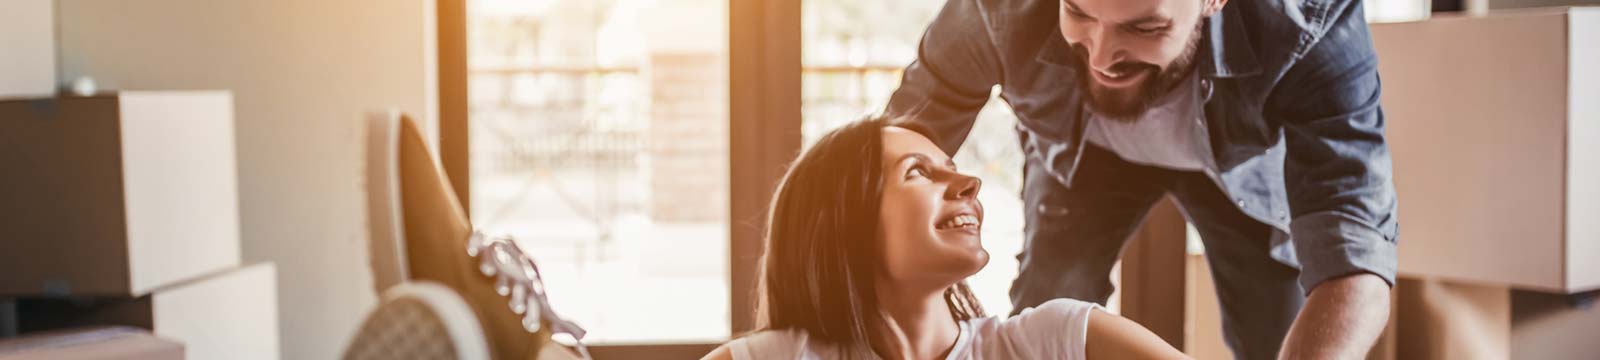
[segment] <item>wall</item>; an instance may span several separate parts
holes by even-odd
[[[277,263],[282,354],[287,359],[335,359],[362,316],[375,302],[365,253],[364,200],[361,190],[361,114],[374,109],[397,108],[433,123],[435,86],[432,37],[433,0],[60,0],[58,14],[60,78],[64,81],[90,75],[105,89],[142,90],[167,89],[226,89],[234,92],[244,261]]]
[[[1587,6],[1600,5],[1600,0],[1487,0],[1490,9],[1494,10],[1523,8],[1540,7],[1567,6]]]
[[[6,50],[0,56],[0,98],[48,96],[54,89],[54,49],[51,44],[52,14],[53,9],[51,0],[6,0],[0,3],[0,46]]]

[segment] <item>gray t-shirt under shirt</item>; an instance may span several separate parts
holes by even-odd
[[[1172,90],[1151,104],[1151,108],[1132,121],[1106,118],[1090,111],[1085,135],[1090,143],[1111,151],[1126,161],[1138,164],[1183,171],[1202,171],[1212,167],[1211,148],[1203,114],[1204,92],[1197,75],[1191,74]]]
[[[1015,316],[1005,319],[992,316],[961,321],[959,335],[946,360],[1019,359],[1052,359],[1075,360],[1085,359],[1086,334],[1090,311],[1099,307],[1093,303],[1064,298],[1049,301],[1034,308],[1027,309]],[[728,345],[735,360],[757,360],[780,359],[825,360],[841,358],[835,348],[823,343],[810,341],[805,332],[800,330],[765,330],[731,341]]]

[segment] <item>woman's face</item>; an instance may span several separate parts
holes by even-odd
[[[981,247],[980,232],[983,216],[982,206],[976,196],[981,186],[979,179],[956,172],[954,162],[926,137],[908,129],[890,126],[882,131],[884,184],[880,213],[880,238],[882,242],[886,275],[897,282],[928,282],[937,286],[947,286],[974,274],[988,262],[988,253]]]

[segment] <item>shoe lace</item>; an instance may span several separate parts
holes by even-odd
[[[474,231],[469,239],[466,251],[469,256],[479,259],[479,270],[482,274],[495,278],[495,291],[502,296],[509,296],[510,300],[508,304],[513,312],[523,316],[521,321],[524,329],[530,333],[537,333],[543,325],[541,320],[549,321],[551,334],[566,334],[574,339],[576,348],[584,359],[592,359],[582,341],[586,331],[575,323],[564,319],[554,312],[547,298],[541,274],[536,263],[508,236],[488,236],[480,231]]]

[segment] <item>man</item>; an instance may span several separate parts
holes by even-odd
[[[1108,274],[1124,243],[1153,204],[1169,193],[1202,236],[1221,302],[1225,338],[1238,359],[1348,359],[1364,357],[1386,323],[1396,263],[1396,199],[1379,100],[1377,62],[1359,0],[949,0],[923,37],[918,59],[906,69],[903,82],[890,101],[889,112],[912,116],[942,135],[941,149],[953,154],[961,145],[995,84],[1018,118],[1018,133],[1025,155],[1026,242],[1010,297],[1018,310],[1061,296],[1104,303],[1112,290]]]

